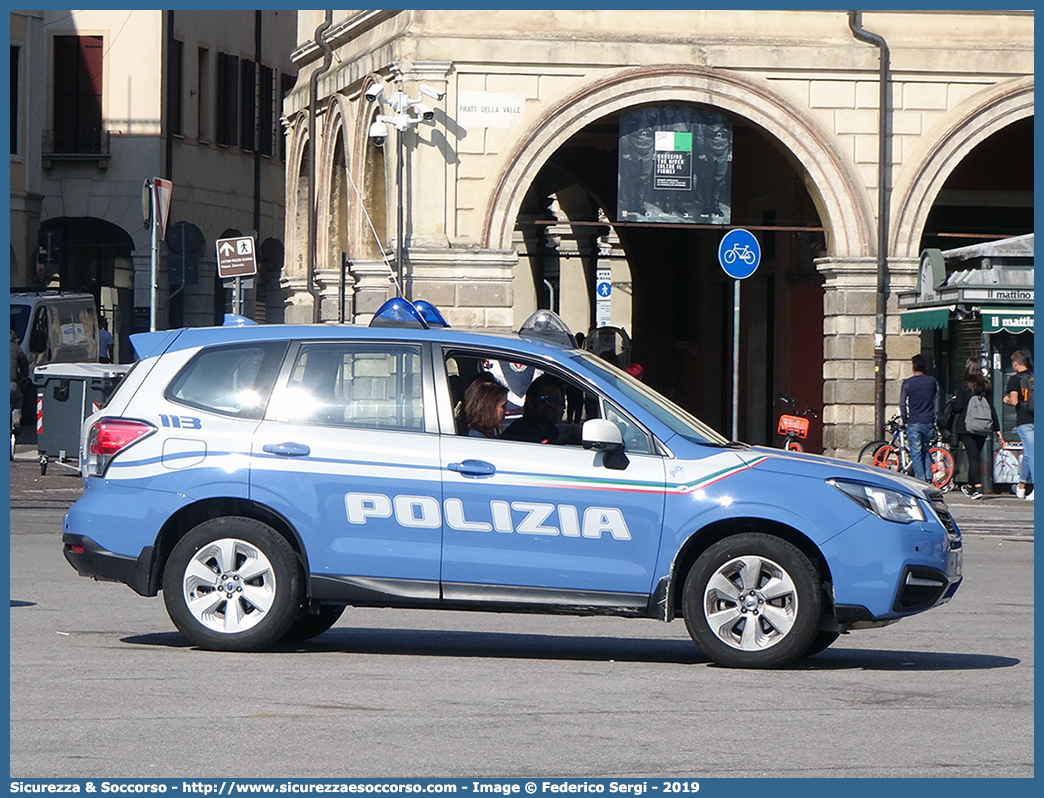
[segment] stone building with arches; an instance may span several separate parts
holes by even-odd
[[[596,327],[595,277],[611,273],[611,324],[626,330],[649,383],[720,430],[731,426],[732,281],[717,263],[717,244],[730,226],[750,229],[760,241],[762,262],[741,287],[739,431],[742,440],[773,444],[779,393],[823,411],[812,431],[813,450],[849,455],[873,436],[884,405],[894,408],[911,356],[922,348],[921,332],[901,329],[896,294],[916,288],[919,253],[1033,232],[1033,12],[658,11],[373,11],[299,11],[296,85],[283,104],[287,137],[286,250],[282,277],[287,321],[366,321],[394,293],[435,303],[452,325],[510,330],[538,307],[551,307],[577,332]],[[622,221],[617,214],[620,118],[637,108],[709,108],[731,124],[731,197],[728,223]],[[395,92],[430,106],[426,120],[374,136]]]

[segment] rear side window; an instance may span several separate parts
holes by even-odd
[[[290,422],[422,432],[425,428],[421,348],[416,346],[351,342],[301,344],[290,373],[284,403],[278,410],[279,415]]]
[[[204,349],[186,365],[168,387],[166,398],[171,401],[213,412],[245,419],[258,419],[262,418],[287,346],[285,342],[263,342]]]

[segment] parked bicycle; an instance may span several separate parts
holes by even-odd
[[[798,441],[807,437],[810,425],[809,416],[818,418],[818,413],[808,405],[803,412],[795,414],[782,414],[779,419],[777,430],[779,434],[784,436],[783,448],[788,451],[803,452],[803,447]],[[777,402],[796,408],[795,399],[781,393],[777,397]]]
[[[859,455],[859,462],[907,474],[913,476],[913,461],[908,444],[905,427],[899,415],[895,415],[888,422],[888,432],[892,439],[888,441],[873,441],[865,445]],[[954,471],[954,461],[946,440],[941,431],[936,426],[929,448],[932,484],[942,490],[951,489]]]

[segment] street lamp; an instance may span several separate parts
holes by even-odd
[[[393,127],[397,133],[397,154],[396,177],[397,201],[395,271],[397,285],[401,285],[405,244],[404,205],[404,182],[405,148],[404,133],[422,123],[434,123],[435,111],[418,98],[412,98],[400,88],[385,98],[383,85],[375,84],[365,91],[365,98],[382,110],[386,105],[393,115],[378,114],[369,129],[368,135],[377,147],[382,147]],[[418,86],[420,94],[435,100],[442,100],[446,94],[423,83]]]

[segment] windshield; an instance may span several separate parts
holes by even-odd
[[[587,364],[600,372],[601,376],[613,385],[622,395],[680,436],[695,443],[723,446],[730,444],[728,440],[717,432],[640,381],[593,354],[585,351],[580,354]]]
[[[11,328],[14,332],[19,342],[23,340],[29,321],[31,307],[28,304],[10,304],[11,320]]]

